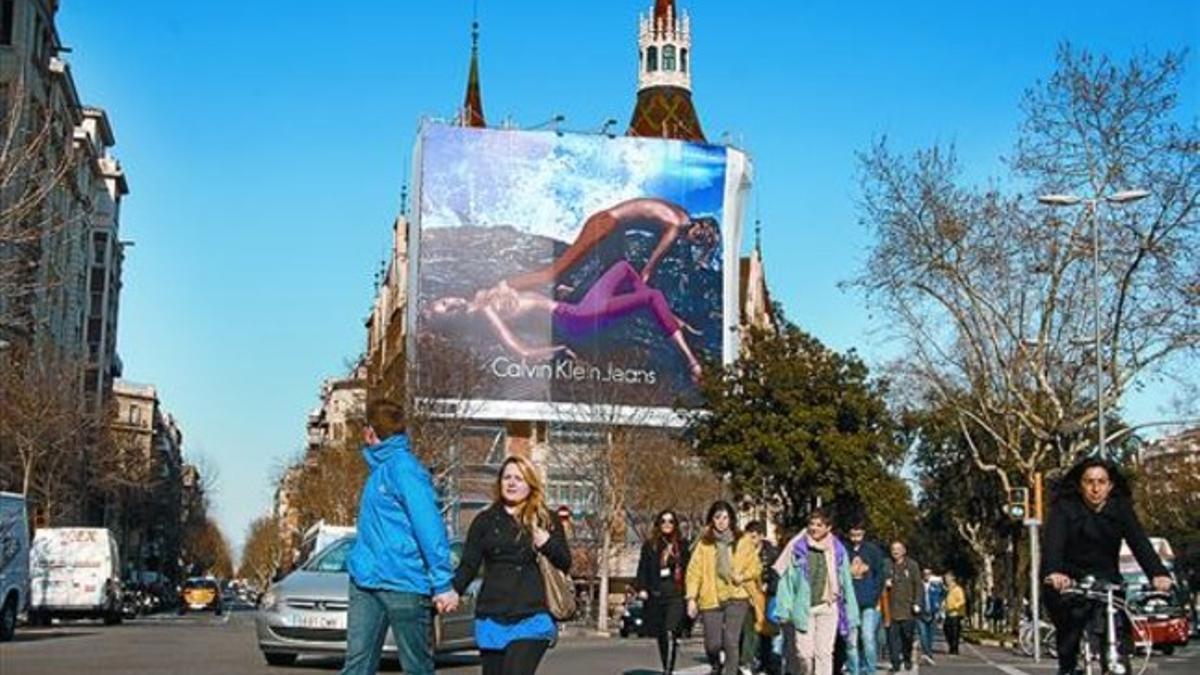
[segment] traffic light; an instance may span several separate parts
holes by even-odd
[[[1008,488],[1008,500],[1006,508],[1006,513],[1011,517],[1018,520],[1024,520],[1031,516],[1028,488],[1022,487]]]

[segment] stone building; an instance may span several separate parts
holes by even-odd
[[[113,415],[110,421],[113,443],[104,473],[113,483],[107,487],[108,494],[103,523],[116,532],[126,573],[154,572],[176,578],[181,543],[180,534],[184,516],[185,467],[182,454],[183,433],[173,416],[164,411],[154,386],[117,379],[113,385]]]
[[[82,104],[55,25],[58,0],[6,0],[0,3],[0,97],[4,101],[0,133],[9,144],[0,192],[0,304],[0,339],[21,340],[81,364],[85,369],[81,395],[86,393],[89,413],[102,410],[114,377],[119,375],[120,363],[116,355],[116,326],[122,252],[118,237],[120,202],[129,191],[122,169],[110,152],[116,140],[104,110]]]

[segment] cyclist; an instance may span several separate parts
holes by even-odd
[[[1090,576],[1103,583],[1121,583],[1118,560],[1121,543],[1124,539],[1157,591],[1169,591],[1173,583],[1167,570],[1150,543],[1134,511],[1128,483],[1112,462],[1090,456],[1072,468],[1060,482],[1052,503],[1045,529],[1043,571],[1044,581],[1049,587],[1046,599],[1048,610],[1056,629],[1059,675],[1076,673],[1081,637],[1096,620],[1102,626],[1104,606],[1078,596],[1063,593],[1077,580]],[[1122,614],[1117,614],[1119,645],[1123,657],[1133,650],[1131,635]]]

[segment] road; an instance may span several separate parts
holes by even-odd
[[[144,673],[197,675],[319,673],[336,673],[340,665],[337,659],[302,659],[294,668],[267,667],[257,648],[251,611],[232,611],[221,617],[202,615],[148,617],[112,627],[84,622],[38,629],[20,628],[15,642],[0,644],[0,672],[4,675],[107,675]],[[658,672],[656,650],[651,640],[626,640],[597,637],[564,637],[543,663],[538,675],[652,675]],[[937,666],[923,666],[924,675],[1052,675],[1055,665],[1047,660],[1039,664],[996,648],[966,646],[962,656],[950,657],[939,653]],[[1185,675],[1200,672],[1200,642],[1169,657],[1155,655],[1147,675]],[[707,675],[698,639],[685,642],[678,675]],[[478,675],[478,660],[466,654],[440,659],[438,675]]]

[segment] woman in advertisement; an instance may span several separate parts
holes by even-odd
[[[688,560],[688,546],[679,534],[678,519],[674,511],[664,510],[656,516],[653,533],[642,546],[637,575],[638,596],[646,603],[644,614],[650,633],[656,636],[664,675],[671,675],[674,671],[679,637],[684,621],[684,581]]]
[[[634,198],[597,212],[587,218],[575,239],[564,252],[547,267],[510,278],[498,287],[525,290],[544,287],[551,284],[586,257],[603,241],[613,234],[631,229],[659,229],[659,239],[640,273],[642,283],[648,283],[656,267],[677,240],[681,238],[700,248],[696,260],[702,266],[719,243],[720,237],[717,221],[710,217],[693,218],[682,206],[657,198]]]
[[[559,570],[570,571],[571,553],[560,522],[550,512],[545,503],[543,482],[537,469],[527,458],[512,456],[503,462],[497,482],[495,502],[472,520],[453,586],[462,595],[483,566],[484,576],[475,611],[475,632],[484,675],[533,675],[549,645],[557,638],[557,626],[548,609],[544,582],[537,561],[537,555],[544,555]]]
[[[745,588],[746,581],[761,577],[761,564],[752,541],[738,531],[733,507],[725,501],[716,501],[709,509],[703,534],[692,552],[686,575],[686,594],[689,616],[700,618],[704,629],[704,647],[713,675],[722,673],[721,656],[724,652],[724,675],[736,675],[739,668],[742,627],[750,609],[749,596]]]
[[[554,300],[541,293],[498,288],[478,292],[473,299],[446,297],[433,301],[427,310],[427,317],[433,325],[465,317],[484,319],[507,349],[527,360],[545,360],[559,354],[575,357],[568,344],[528,346],[515,336],[509,325],[512,320],[538,314],[548,314],[555,329],[569,341],[588,337],[640,309],[650,312],[663,337],[676,347],[687,363],[692,380],[699,381],[703,368],[683,336],[683,329],[694,330],[673,314],[662,292],[645,284],[637,272],[627,261],[619,260],[598,278],[578,302],[572,303]]]

